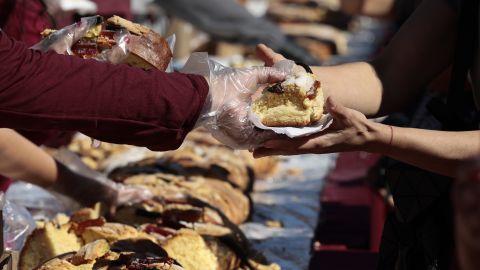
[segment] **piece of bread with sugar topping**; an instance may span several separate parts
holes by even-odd
[[[296,72],[295,74],[287,76],[285,81],[271,85],[265,88],[260,98],[253,102],[252,111],[259,117],[261,122],[266,126],[275,127],[302,127],[311,125],[320,120],[323,114],[324,100],[320,82],[317,79],[314,74],[303,72]]]

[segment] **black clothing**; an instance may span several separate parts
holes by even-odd
[[[388,215],[384,228],[380,250],[378,270],[450,270],[453,263],[454,248],[453,229],[453,215],[451,197],[452,179],[419,169],[409,165],[398,162],[386,170],[386,179],[395,201],[395,212]],[[457,131],[478,129],[479,119],[479,114],[474,105],[472,92],[465,92],[464,87],[467,77],[467,73],[472,67],[474,54],[478,47],[478,19],[479,5],[478,1],[445,0],[460,14],[458,36],[452,76],[448,95],[443,99],[434,99],[427,106],[430,111],[442,124],[441,130]]]

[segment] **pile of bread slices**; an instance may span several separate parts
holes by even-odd
[[[264,159],[256,164],[247,151],[235,151],[220,144],[201,129],[190,134],[180,149],[170,152],[145,154],[144,157],[112,169],[108,173],[110,178],[126,185],[147,187],[155,195],[153,199],[118,207],[114,214],[105,218],[99,206],[80,210],[69,216],[61,214],[54,220],[39,222],[38,226],[28,239],[20,257],[20,270],[41,269],[181,269],[191,270],[279,269],[278,265],[269,263],[256,251],[252,250],[247,239],[238,226],[250,217],[252,206],[248,195],[251,189],[253,180],[259,175],[273,174],[278,164],[278,160],[274,158]],[[98,148],[86,143],[84,138],[78,138],[69,147],[85,159],[94,150],[98,158],[96,168],[100,170],[105,169],[105,162],[120,155],[128,155],[133,147],[115,147],[110,144],[101,143]]]

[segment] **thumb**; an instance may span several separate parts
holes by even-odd
[[[242,92],[249,95],[253,95],[258,89],[258,86],[263,84],[274,83],[284,80],[286,75],[285,73],[275,68],[271,67],[254,67],[250,68],[241,70],[243,73],[239,78],[241,82],[245,88]]]
[[[341,120],[345,120],[348,119],[349,109],[341,105],[335,101],[332,97],[328,97],[326,101],[326,107],[327,111],[331,114],[333,118]]]

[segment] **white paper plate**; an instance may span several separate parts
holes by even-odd
[[[251,110],[249,112],[249,120],[257,127],[264,130],[271,130],[278,134],[283,134],[291,138],[306,136],[320,132],[326,129],[333,123],[333,117],[329,114],[324,114],[320,120],[314,124],[310,126],[304,127],[269,127],[262,124],[259,117]]]

